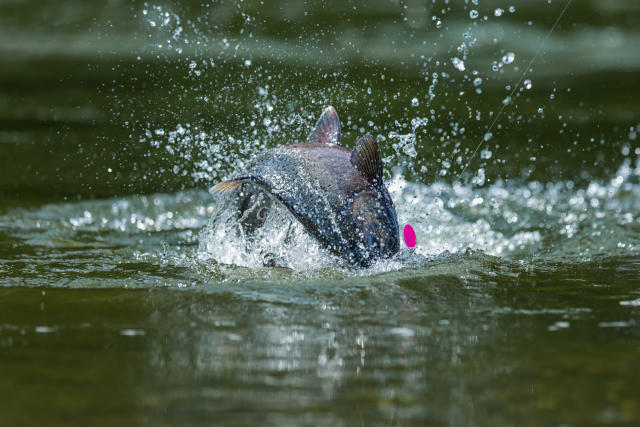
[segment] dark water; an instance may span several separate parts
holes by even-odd
[[[638,93],[640,7],[635,1],[573,2],[515,92],[508,97],[566,3],[530,1],[220,2],[49,2],[35,1],[0,3],[0,357],[0,425],[247,425],[634,425],[640,423],[640,230],[640,113]],[[283,266],[272,269],[208,222],[221,208],[204,189],[232,174],[253,154],[266,147],[304,138],[322,109],[333,104],[342,118],[345,146],[367,131],[381,140],[388,186],[401,222],[415,226],[419,247],[363,271],[341,267],[300,233]],[[261,245],[277,245],[277,222]],[[487,129],[504,103],[506,107],[492,129]],[[471,153],[486,138],[475,157]]]

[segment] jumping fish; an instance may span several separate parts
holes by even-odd
[[[250,233],[262,226],[273,203],[282,203],[322,246],[351,264],[366,267],[376,260],[393,256],[399,250],[399,231],[396,213],[392,201],[384,184],[381,155],[377,141],[369,134],[358,140],[353,151],[340,146],[341,128],[336,110],[330,106],[324,110],[315,127],[308,137],[307,142],[281,146],[258,154],[249,164],[246,173],[213,186],[209,191],[216,196],[235,195],[238,218],[246,233]]]

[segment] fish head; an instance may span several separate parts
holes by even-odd
[[[392,257],[399,249],[399,237],[398,224],[395,210],[386,189],[382,188],[379,192],[374,189],[362,191],[354,195],[348,204],[347,213],[352,222],[354,229],[351,255],[358,264],[369,267],[376,259]]]

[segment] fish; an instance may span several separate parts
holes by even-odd
[[[244,173],[211,187],[210,193],[217,197],[235,197],[238,219],[245,233],[249,236],[262,226],[274,203],[279,203],[288,209],[302,225],[323,247],[349,264],[361,267],[368,267],[378,260],[392,257],[399,249],[399,231],[397,217],[394,205],[383,180],[383,170],[380,148],[375,138],[369,134],[359,138],[352,150],[341,146],[341,125],[335,108],[330,106],[325,109],[305,142],[282,145],[257,154],[249,163]]]

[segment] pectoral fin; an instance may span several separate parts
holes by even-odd
[[[375,139],[370,134],[361,138],[357,141],[356,145],[351,154],[351,163],[371,184],[378,185],[382,185],[383,181],[383,175],[382,162],[379,145]]]

